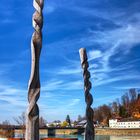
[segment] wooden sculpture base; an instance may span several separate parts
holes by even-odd
[[[26,140],[23,138],[7,138],[7,140]]]
[[[42,138],[39,140],[78,140],[78,138]],[[6,138],[3,140],[26,140],[23,138]]]
[[[40,140],[79,140],[76,138],[43,138]]]

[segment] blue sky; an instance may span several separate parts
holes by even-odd
[[[44,15],[43,40],[43,45],[40,63],[41,85],[42,85],[40,98],[38,103],[40,108],[40,115],[49,121],[57,119],[64,120],[68,113],[72,119],[76,119],[79,114],[84,115],[85,109],[82,72],[79,55],[79,49],[84,46],[87,50],[89,60],[91,76],[92,88],[91,92],[94,98],[94,102],[93,106],[96,107],[104,103],[108,103],[120,97],[130,88],[139,88],[140,80],[140,31],[140,0],[79,0],[46,0],[43,11]],[[31,36],[33,32],[32,23],[32,16],[34,9],[32,6],[32,0],[28,1],[22,0],[1,0],[0,9],[1,9],[0,16],[0,40],[1,44],[0,51],[0,107],[1,105],[0,118],[1,122],[6,119],[13,122],[13,118],[19,115],[26,110],[27,104],[27,87],[30,74],[31,57],[30,44]]]

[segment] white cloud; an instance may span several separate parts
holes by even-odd
[[[116,100],[116,99],[121,97],[121,94],[116,94],[116,93],[113,95],[109,96],[109,95],[104,97],[96,98],[95,99],[93,103],[93,106],[97,107],[96,104],[97,103],[99,103],[100,102],[102,106],[102,104],[105,100],[107,104],[108,103],[113,103],[111,102]],[[110,93],[113,94],[115,92]]]
[[[137,25],[132,24],[128,24],[128,26],[123,26],[120,28],[115,29],[108,31],[101,32],[99,31],[93,32],[93,39],[95,42],[100,44],[105,51],[101,53],[97,52],[97,58],[99,54],[99,56],[100,58],[98,62],[101,64],[99,68],[95,69],[93,69],[91,68],[90,70],[92,74],[92,79],[93,77],[95,86],[100,86],[104,84],[108,84],[110,83],[119,81],[124,80],[128,80],[138,78],[138,75],[133,72],[132,71],[131,76],[127,74],[128,75],[122,76],[124,74],[124,70],[125,71],[133,70],[133,63],[127,63],[123,65],[114,67],[110,66],[110,60],[112,57],[113,56],[121,51],[126,55],[130,52],[133,47],[136,47],[136,44],[140,43],[140,39],[139,36],[140,32],[139,30],[140,26],[136,24]],[[114,78],[108,76],[110,72],[122,72],[120,77],[116,76],[112,77]],[[113,59],[122,59],[122,56],[118,56]],[[93,63],[98,64],[96,60],[96,62],[92,61]],[[98,37],[95,40],[94,36]],[[100,57],[101,54],[102,57]],[[90,54],[89,56],[91,57]],[[135,61],[134,59],[133,61]],[[97,80],[96,78],[97,76]],[[92,53],[92,50],[91,51]]]
[[[113,88],[118,90],[119,89],[124,90],[128,90],[133,88],[138,89],[140,89],[140,85],[138,83],[140,82],[135,83],[137,82],[134,82],[130,84],[129,85],[119,86],[117,86]]]
[[[136,74],[130,73],[127,75],[125,75],[121,76],[123,75],[117,76],[116,76],[113,78],[110,77],[106,78],[102,78],[101,80],[99,79],[95,80],[97,79],[94,80],[95,82],[94,86],[96,87],[97,86],[105,85],[110,83],[115,82],[129,80],[137,80],[135,79],[140,80],[139,76]]]
[[[95,63],[94,64],[90,64],[89,67],[89,69],[95,69],[99,67],[99,65]]]
[[[61,84],[62,86],[63,82],[64,81],[58,80],[51,80],[46,83],[42,84],[41,90],[44,91],[51,91],[59,88]]]
[[[80,102],[82,101],[78,98],[74,98],[74,97],[71,99],[67,98],[62,100],[61,98],[60,102],[56,101],[50,105],[47,104],[46,107],[44,104],[40,105],[40,114],[42,114],[48,118],[47,120],[49,121],[53,121],[57,119],[58,121],[58,119],[64,121],[67,114],[69,114],[71,119],[75,120],[74,119],[80,114],[83,114],[84,110],[84,106],[82,109]],[[77,106],[79,106],[78,110],[77,107]]]
[[[124,51],[124,53],[125,53],[129,52],[131,48],[135,46],[135,44],[140,43],[140,39],[139,36],[140,32],[139,30],[140,26],[138,25],[129,25],[125,27],[124,27],[111,31],[106,34],[106,36],[107,36],[111,37],[107,39],[108,38],[105,38],[107,42],[111,44],[111,42],[114,42],[118,48]],[[116,43],[120,42],[119,43],[119,44]]]
[[[118,20],[112,20],[112,18],[123,16],[124,12],[113,12],[113,14],[108,15],[108,12],[104,13],[96,8],[88,8],[75,5],[75,1],[73,0],[73,2],[65,0],[59,0],[58,5],[55,5],[55,2],[49,2],[50,4],[46,3],[46,5],[44,8],[44,13],[49,14],[53,13],[58,8],[69,8],[78,12],[83,16],[88,16],[92,17],[96,15],[102,17],[103,20],[108,19],[112,21],[114,25],[119,23],[119,27],[107,30],[97,31],[99,30],[94,31],[90,30],[85,31],[87,26],[88,28],[92,25],[88,24],[81,27],[85,29],[80,35],[76,36],[66,37],[65,39],[54,42],[47,44],[47,49],[51,48],[53,50],[46,52],[53,54],[58,55],[66,55],[68,54],[63,52],[68,52],[73,53],[78,52],[79,47],[85,47],[92,46],[97,44],[99,45],[98,49],[92,48],[88,53],[90,63],[89,68],[93,82],[93,86],[100,86],[114,82],[125,80],[138,79],[139,81],[139,73],[135,73],[135,70],[130,73],[126,71],[132,69],[134,63],[127,63],[121,66],[111,67],[109,62],[113,55],[119,52],[120,50],[124,52],[124,56],[128,54],[134,46],[135,44],[140,43],[140,24],[138,23],[140,20],[139,14],[135,15],[135,17],[138,21],[137,23],[129,23],[131,17],[127,17],[124,25],[124,21]],[[55,72],[56,76],[56,80],[51,80],[46,83],[41,84],[43,85],[41,89],[44,94],[40,96],[44,98],[50,99],[55,96],[52,92],[55,91],[61,91],[66,92],[69,90],[78,90],[83,89],[83,81],[79,80],[82,75],[82,69],[80,65],[80,61],[78,59],[79,63],[71,61],[71,66],[57,67],[57,72]],[[23,89],[17,89],[12,86],[0,85],[1,94],[0,97],[1,100],[6,101],[11,105],[18,106],[25,106],[27,91]],[[68,105],[58,108],[57,110],[54,106],[55,112],[49,105],[47,108],[51,108],[48,112],[49,112],[50,118],[53,116],[57,116],[61,111],[63,115],[73,111],[72,109],[69,109]],[[69,102],[69,106],[73,106],[79,103],[80,99],[75,98]],[[73,82],[71,78],[66,80],[64,76],[68,75],[72,76],[71,77],[75,76],[78,80],[73,80]],[[6,19],[1,22],[9,23],[15,21]],[[0,71],[1,76],[7,70],[3,68]],[[58,80],[57,74],[63,76],[63,78]],[[115,59],[121,60],[121,56],[117,56]],[[97,23],[99,28],[103,25],[101,23]],[[114,72],[114,74],[110,76],[110,72]],[[47,107],[42,103],[41,103],[41,106]],[[68,96],[64,94],[60,96]],[[68,7],[67,5],[74,5]],[[102,98],[106,101],[108,99]],[[7,95],[11,95],[8,98]],[[77,59],[78,57],[72,58]],[[9,70],[11,68],[6,68]],[[58,102],[58,100],[55,101]],[[127,72],[127,76],[126,73]]]
[[[78,90],[83,88],[83,82],[80,80],[68,82],[69,81],[54,80],[50,80],[49,82],[42,84],[42,89],[41,87],[42,91],[48,91],[63,90],[61,91],[66,90]]]
[[[77,74],[81,72],[81,68],[80,67],[76,67],[74,68],[60,68],[57,73],[57,74],[66,75],[73,74]],[[80,62],[79,65],[80,66]]]
[[[43,9],[45,15],[48,14],[50,14],[54,12],[56,8],[54,5],[48,5],[46,2],[46,6],[44,7],[44,11]]]
[[[69,107],[77,105],[80,101],[80,99],[72,99],[71,103],[68,104],[68,106],[71,106]]]
[[[88,54],[89,60],[88,58],[89,61],[94,59],[102,57],[102,52],[99,50],[91,50],[93,51],[89,51]]]
[[[13,85],[9,86],[5,84],[3,85],[4,84],[0,84],[0,100],[1,110],[4,114],[1,114],[2,119],[7,119],[9,118],[4,118],[2,117],[6,114],[5,113],[11,114],[11,115],[16,116],[17,114],[17,112],[22,112],[26,110],[27,104],[27,91],[25,89],[15,88],[16,86]],[[13,113],[13,110],[17,110],[17,111]],[[12,112],[12,114],[10,113]],[[6,117],[8,117],[7,115]]]
[[[93,50],[89,50],[88,55],[90,63],[89,68],[89,69],[91,73],[91,77],[94,78],[95,75],[97,77],[102,76],[104,76],[99,79],[106,80],[107,80],[108,74],[111,72],[117,72],[131,69],[134,66],[132,65],[123,66],[119,67],[119,66],[114,67],[110,66],[110,60],[113,56],[121,51],[126,55],[135,45],[135,44],[140,43],[140,39],[139,36],[140,32],[139,30],[140,26],[136,24],[129,24],[126,26],[121,26],[117,28],[110,30],[106,30],[101,32],[99,31],[91,31],[90,29],[90,33],[87,33],[79,38],[74,38],[74,40],[69,40],[68,38],[65,40],[57,42],[54,44],[50,44],[52,45],[48,47],[54,48],[58,46],[61,46],[61,50],[63,48],[71,48],[75,46],[83,46],[81,47],[93,45],[95,43],[99,43],[100,47],[97,51],[97,49]],[[80,64],[80,60],[78,65],[77,60],[76,59],[76,63],[72,62],[70,63],[72,64],[67,67],[59,68],[57,70],[57,74],[66,75],[74,74],[80,77],[82,70]],[[118,56],[113,59],[121,59],[122,56]],[[100,51],[102,50],[100,48],[101,48],[105,51]],[[99,58],[95,61],[95,60],[96,58]],[[102,73],[102,75],[98,74]],[[132,72],[132,76],[134,75]],[[96,85],[96,80],[95,83]]]

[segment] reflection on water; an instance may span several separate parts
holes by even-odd
[[[140,140],[140,136],[95,136],[95,140]],[[78,136],[78,140],[84,140],[84,137],[81,135],[76,136],[78,135],[57,135],[54,137],[67,138],[77,138]],[[45,137],[47,136],[43,136],[41,137]]]
[[[108,140],[140,140],[140,136],[110,136],[110,139]]]
[[[140,136],[95,136],[95,140],[140,140]],[[65,138],[78,138],[78,140],[84,140],[84,136],[80,135],[57,135],[54,137]],[[44,138],[42,137],[46,138],[48,136],[46,135],[42,135],[39,137]],[[16,137],[22,137],[20,135],[16,135]]]

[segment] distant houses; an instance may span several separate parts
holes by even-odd
[[[59,121],[55,121],[48,123],[46,123],[47,128],[48,127],[81,127],[82,128],[86,126],[86,122],[88,121],[85,120],[74,122],[71,123],[71,126],[69,126],[69,124],[65,121],[62,122],[58,120]]]
[[[128,118],[126,119],[119,118],[115,118],[113,119],[109,119],[109,123],[109,128],[116,129],[140,129],[140,120],[136,120]],[[58,120],[59,121],[55,121],[51,123],[47,123],[46,126],[49,127],[70,127],[65,121],[63,122],[62,122]],[[86,123],[87,121],[85,120],[83,120],[75,123],[71,123],[71,127],[75,127],[77,128],[77,127],[81,128],[85,128],[86,127]],[[94,127],[101,128],[108,127],[108,126],[102,125],[104,124],[99,124],[95,122],[94,123]]]
[[[109,126],[110,128],[123,129],[133,129],[140,128],[140,120],[124,120],[114,119],[110,119],[109,122]]]
[[[79,127],[84,128],[86,127],[87,120],[85,118],[84,120],[77,122],[77,125],[76,123],[75,127]],[[94,124],[93,123],[94,127],[98,127],[98,123],[97,122],[93,122]]]
[[[60,127],[61,125],[61,121],[57,120],[54,121],[50,123],[47,123],[46,126],[49,127]]]
[[[84,120],[81,120],[83,121],[79,121],[76,125],[76,127],[85,127],[86,126],[86,122],[88,121]]]
[[[122,129],[140,129],[140,119],[127,118],[123,119],[121,117],[117,117],[119,118],[111,119],[109,121],[109,128]],[[77,127],[84,127],[85,129],[86,124],[86,120],[81,120],[83,121],[78,122],[76,126]],[[96,123],[95,121],[94,123],[94,127],[101,128],[102,126],[102,129],[104,125]]]

